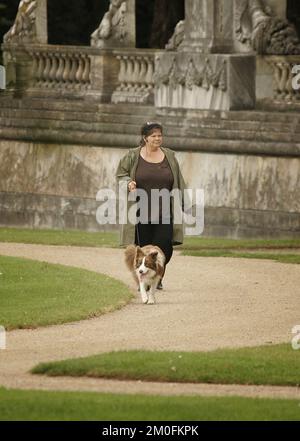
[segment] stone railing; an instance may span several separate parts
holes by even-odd
[[[112,51],[82,46],[66,46],[35,44],[18,45],[10,44],[2,44],[5,63],[8,73],[9,91],[16,93],[20,96],[44,96],[56,98],[63,97],[96,99],[102,102],[110,102],[112,94],[117,86],[117,78],[119,70],[119,63]]]
[[[292,72],[294,66],[298,65],[300,66],[300,56],[266,56],[267,63],[271,66],[273,73],[273,100],[284,103],[285,102],[300,103],[300,89],[297,90],[294,86],[295,78],[296,74]],[[300,85],[300,77],[298,82]],[[299,71],[300,74],[300,67]]]
[[[112,98],[112,103],[128,103],[153,104],[154,100],[154,68],[155,50],[146,50],[120,51],[113,51],[120,64],[119,65],[118,85],[113,93]]]
[[[20,46],[7,44],[2,46],[7,65],[12,73],[10,81],[10,90],[17,91],[20,95],[57,97],[64,96],[70,96],[74,98],[92,98],[104,102],[154,104],[154,68],[155,50],[126,49],[108,50],[91,47],[31,44]]]
[[[43,47],[39,46],[30,46],[27,50],[33,61],[32,68],[32,80],[31,84],[32,88],[43,89],[59,89],[77,91],[84,91],[91,88],[91,61],[89,52],[85,48],[62,46],[63,47],[47,45]]]

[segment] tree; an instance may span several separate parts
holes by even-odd
[[[109,0],[76,0],[76,2],[72,2],[69,0],[48,0],[48,39],[50,44],[71,45],[90,45],[90,35],[98,26],[104,14],[108,10],[109,4]]]
[[[19,0],[1,0],[0,3],[0,45],[2,44],[4,35],[5,35],[13,24],[17,13],[19,2]],[[3,62],[2,57],[2,53],[0,50],[0,64],[4,63]]]
[[[4,34],[8,31],[13,24],[17,13],[19,2],[19,0],[1,0],[0,3],[0,41],[2,44]]]
[[[154,5],[154,14],[149,43],[150,43],[150,47],[164,48],[166,44],[172,35],[174,31],[175,27],[178,22],[184,18],[184,0],[155,0]]]

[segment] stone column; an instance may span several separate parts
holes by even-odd
[[[233,50],[233,0],[185,0],[185,39],[180,49],[184,51],[190,51],[204,53],[231,53]]]
[[[38,4],[36,16],[36,38],[38,43],[44,44],[48,44],[48,30],[47,9],[47,0],[38,0]]]
[[[157,54],[155,64],[155,103],[157,108],[221,110],[234,110],[253,109],[255,105],[255,58],[253,54],[243,55],[234,51],[234,0],[185,0],[185,7],[184,36],[176,51],[170,51]]]

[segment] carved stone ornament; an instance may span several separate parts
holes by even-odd
[[[122,0],[110,0],[110,4],[108,12],[106,12],[99,26],[93,33],[91,36],[91,46],[96,47],[104,47],[107,41],[112,38],[120,42],[123,42],[127,34],[125,20],[127,10],[127,6],[126,1]]]
[[[166,50],[177,50],[182,43],[184,39],[185,35],[185,22],[186,21],[182,20],[177,23],[174,33],[172,36],[165,47]]]
[[[274,55],[289,55],[300,54],[300,42],[295,27],[286,20],[272,16],[272,11],[264,4],[263,0],[236,0],[235,5],[235,30],[238,40],[242,43],[247,45],[259,54]]]
[[[174,56],[167,60],[164,58],[163,64],[158,56],[156,59],[156,68],[154,80],[156,87],[167,85],[174,89],[180,86],[186,87],[187,89],[192,90],[194,86],[209,90],[211,87],[218,88],[222,91],[226,91],[228,86],[227,75],[227,65],[226,60],[222,60],[214,70],[208,57],[207,58],[192,56],[179,58]]]
[[[36,18],[37,0],[22,0],[19,5],[17,15],[14,23],[10,30],[5,34],[3,39],[4,43],[29,43],[35,41],[36,33]]]

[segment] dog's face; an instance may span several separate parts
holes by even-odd
[[[147,255],[142,251],[140,247],[137,247],[136,254],[135,265],[135,269],[138,276],[140,280],[141,280],[147,276],[148,277],[153,277],[156,275],[157,267],[157,263],[156,265],[157,260],[158,252],[154,251]]]

